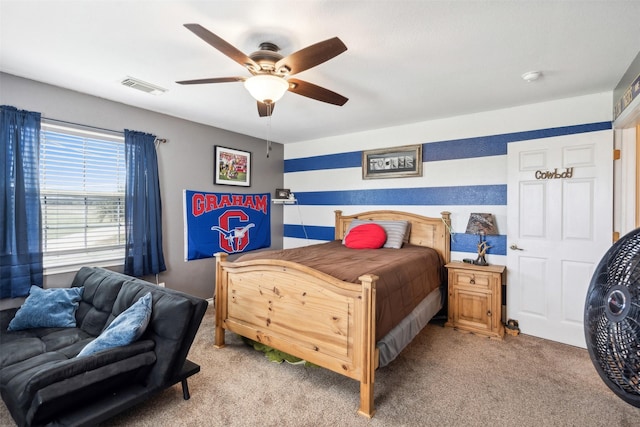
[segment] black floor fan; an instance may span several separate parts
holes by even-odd
[[[599,375],[611,390],[625,401],[636,407],[640,407],[640,227],[621,238],[609,249],[600,262],[592,278],[587,294],[584,315],[584,327],[587,347],[592,361]]]

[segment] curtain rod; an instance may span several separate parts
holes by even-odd
[[[60,123],[76,126],[92,129],[114,133],[120,135],[124,135],[124,132],[105,128],[88,125],[73,122],[57,119],[46,117],[44,117],[45,120]],[[160,143],[166,143],[167,141],[166,139],[158,138],[156,136],[155,142]]]
[[[120,135],[124,135],[124,132],[105,128],[88,125],[73,122],[57,119],[46,117],[44,117],[45,120],[71,125],[87,128],[114,133]]]

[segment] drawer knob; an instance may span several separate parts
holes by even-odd
[[[475,278],[473,275],[470,280],[470,284],[473,284],[471,285],[475,284]]]
[[[491,311],[487,311],[487,316],[490,317],[491,317],[492,314]]]

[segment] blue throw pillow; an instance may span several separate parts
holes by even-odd
[[[9,324],[8,331],[14,331],[33,328],[48,327],[76,327],[76,322],[75,313],[79,305],[84,287],[58,288],[43,289],[37,286],[31,286],[30,293]]]
[[[84,347],[76,357],[87,356],[106,349],[127,345],[137,340],[144,332],[150,320],[152,309],[152,297],[150,291],[116,317],[113,321],[99,336]]]

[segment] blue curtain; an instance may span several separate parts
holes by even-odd
[[[125,192],[125,221],[126,239],[125,262],[124,270],[126,274],[138,277],[161,272],[166,270],[162,246],[162,236],[161,203],[156,149],[154,144],[156,136],[140,132],[125,130],[126,187]]]
[[[8,106],[0,106],[0,162],[2,169],[0,178],[0,298],[22,297],[28,294],[31,285],[43,286],[43,259],[41,229],[41,216],[39,194],[39,177],[40,113],[24,111]]]

